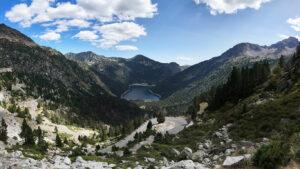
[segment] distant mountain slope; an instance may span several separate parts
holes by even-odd
[[[258,61],[266,59],[270,60],[274,60],[278,59],[282,55],[288,56],[292,54],[297,46],[299,42],[296,38],[291,37],[270,46],[260,46],[255,44],[247,43],[242,43],[237,45],[225,52],[221,55],[217,57],[211,59],[192,66],[183,71],[176,74],[163,80],[162,82],[158,83],[154,90],[154,92],[161,94],[166,99],[160,102],[164,106],[172,106],[177,105],[180,107],[187,108],[181,104],[187,104],[198,94],[206,91],[212,87],[225,81],[229,74],[232,66],[243,66]]]
[[[50,48],[41,47],[36,44],[29,38],[17,31],[2,24],[0,27],[0,68],[13,68],[13,75],[26,84],[28,93],[36,97],[41,97],[59,104],[71,107],[83,117],[94,120],[109,122],[123,122],[139,114],[140,110],[135,106],[123,100],[111,96],[101,79],[91,71],[82,69],[77,63],[67,59],[60,53]]]
[[[69,53],[65,55],[70,59],[79,62],[82,66],[86,66],[91,68],[103,81],[109,88],[113,93],[119,96],[128,88],[128,85],[135,83],[142,83],[155,84],[161,81],[166,78],[171,76],[181,71],[183,69],[176,63],[161,63],[150,59],[142,55],[138,55],[130,59],[119,58],[111,57],[106,57],[97,55],[91,52],[77,53],[79,54]]]

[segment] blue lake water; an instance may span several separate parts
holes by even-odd
[[[160,100],[160,96],[159,95],[154,93],[150,88],[151,88],[151,86],[146,84],[134,84],[129,86],[129,89],[122,94],[121,98],[124,99],[131,101],[145,101],[149,102],[152,101],[156,101]]]

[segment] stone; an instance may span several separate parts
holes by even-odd
[[[213,143],[209,140],[206,140],[206,141],[203,146],[204,146],[205,149],[210,149],[212,144]]]
[[[196,151],[194,154],[193,152],[192,159],[192,160],[197,161],[202,161],[205,156],[207,155],[205,151],[201,150]]]
[[[169,166],[166,166],[160,168],[162,169],[207,169],[207,168],[203,166],[203,165],[196,162],[194,162],[191,160],[185,160],[181,161],[174,163]]]
[[[265,143],[269,142],[269,139],[268,138],[264,138],[261,140]]]
[[[9,155],[13,158],[18,158],[23,157],[23,155],[21,151],[16,151],[12,153]]]
[[[224,162],[223,163],[223,167],[231,167],[240,165],[245,159],[245,157],[243,156],[227,156]]]
[[[187,147],[185,147],[180,154],[180,157],[184,159],[192,159],[193,153],[191,149]]]
[[[211,164],[211,160],[208,158],[204,158],[203,163],[207,166]]]
[[[177,157],[181,154],[180,153],[177,149],[173,148],[172,147],[172,152],[175,157]]]
[[[124,156],[124,152],[121,150],[117,151],[116,150],[115,155],[117,155],[119,157],[123,157]]]
[[[145,162],[155,163],[155,159],[153,158],[149,158],[145,157]]]
[[[216,132],[215,134],[218,138],[222,138],[223,136],[224,135],[220,132]]]
[[[214,155],[213,157],[213,161],[214,159],[215,161],[219,159],[219,156],[218,155]]]
[[[66,165],[70,165],[71,164],[71,160],[67,157],[65,157],[63,161]]]
[[[234,150],[230,149],[226,149],[225,151],[225,155],[228,156],[232,154],[233,151],[234,153]]]
[[[163,165],[167,166],[168,164],[169,166],[169,162],[167,158],[165,157],[163,157]]]
[[[82,163],[86,161],[84,160],[83,160],[81,156],[79,156],[76,158],[76,162],[81,162]]]

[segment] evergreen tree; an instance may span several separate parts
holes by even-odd
[[[164,123],[165,121],[165,117],[163,113],[159,113],[157,117],[157,122],[160,123]]]
[[[63,143],[67,145],[68,144],[68,140],[65,136],[64,141]]]
[[[102,128],[102,139],[101,137],[102,141],[106,141],[107,139],[107,133],[105,128]]]
[[[57,147],[63,147],[63,144],[61,139],[58,133],[57,132],[55,142]]]
[[[128,147],[125,147],[124,152],[124,156],[129,156],[131,153]]]
[[[5,143],[7,143],[8,136],[7,135],[7,125],[3,117],[2,119],[0,131],[0,140],[4,142]]]
[[[24,145],[33,145],[35,144],[33,131],[32,130],[30,126],[28,125],[26,120],[24,118],[21,129],[20,137],[24,139]]]
[[[36,132],[38,141],[37,142],[38,147],[42,152],[46,152],[48,148],[48,144],[47,143],[44,139],[44,134],[40,127],[39,126]]]
[[[152,129],[152,127],[153,125],[151,120],[150,119],[147,125],[147,131],[153,130]]]
[[[267,61],[263,61],[265,62],[260,62],[254,63],[252,67],[251,68],[247,67],[240,69],[233,67],[232,71],[226,83],[223,85],[218,86],[215,90],[215,94],[213,94],[213,98],[210,100],[209,109],[211,110],[215,110],[219,108],[225,104],[226,102],[230,102],[235,103],[244,98],[247,97],[254,92],[256,86],[257,86],[267,81],[270,74],[270,70],[269,65]]]
[[[278,63],[281,68],[284,68],[285,63],[284,58],[284,56],[282,54],[281,57],[279,59]]]

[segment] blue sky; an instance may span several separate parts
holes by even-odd
[[[114,4],[109,0],[1,0],[0,13],[0,21],[19,30],[32,38],[39,44],[52,47],[64,53],[71,52],[93,51],[98,54],[109,56],[115,56],[129,58],[139,53],[156,60],[163,62],[177,62],[181,64],[193,64],[217,56],[234,45],[241,42],[249,42],[264,45],[268,45],[276,42],[287,36],[297,36],[300,31],[300,0],[250,0],[246,2],[242,0],[122,0],[116,0]]]

